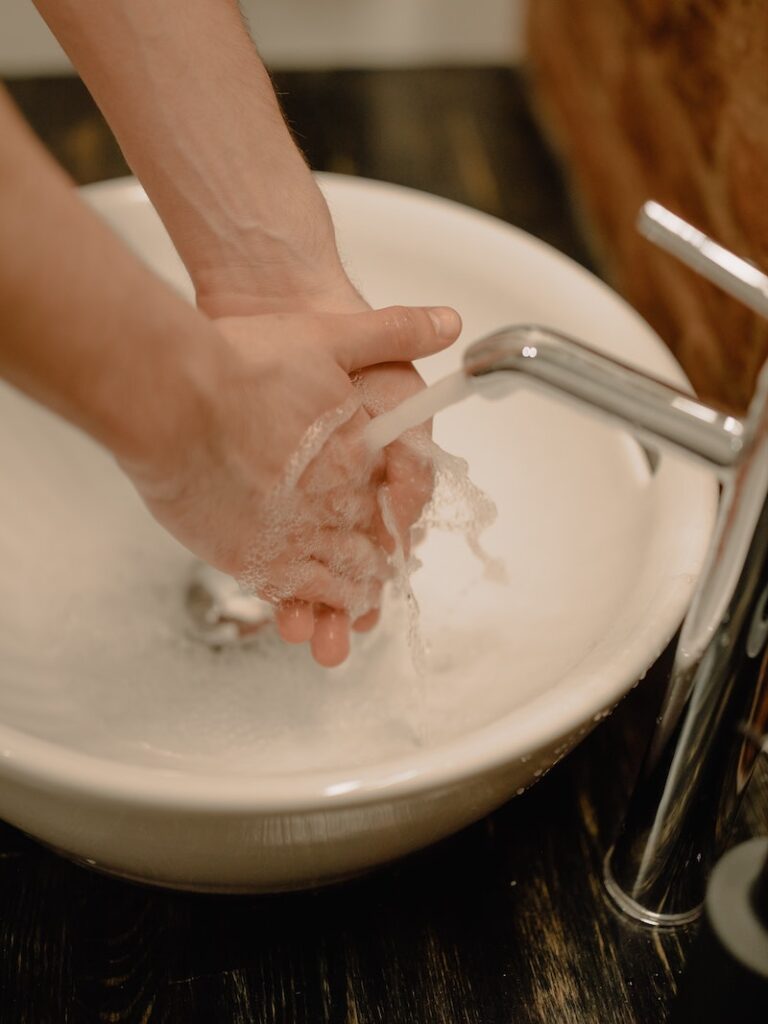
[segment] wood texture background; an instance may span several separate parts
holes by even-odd
[[[701,395],[741,410],[751,397],[757,373],[768,353],[768,322],[662,253],[635,231],[635,219],[642,203],[650,198],[658,200],[733,251],[768,271],[768,7],[764,0],[589,0],[534,0],[529,5],[529,64],[539,112],[550,136],[563,155],[601,267],[611,283],[635,305],[667,341]]]
[[[618,917],[602,894],[601,863],[616,828],[656,710],[667,667],[666,655],[638,689],[572,754],[535,787],[483,821],[422,853],[350,883],[315,892],[259,898],[201,896],[155,891],[109,879],[70,864],[7,826],[0,825],[0,1024],[547,1024],[650,1024],[664,1022],[695,929],[655,934]],[[572,219],[558,170],[537,134],[519,80],[508,70],[287,74],[277,80],[288,112],[314,167],[383,178],[446,195],[520,225],[584,262],[587,252]],[[46,142],[80,183],[127,172],[121,156],[81,86],[73,80],[15,82],[14,94]],[[738,833],[768,831],[768,773],[763,759],[747,795]]]

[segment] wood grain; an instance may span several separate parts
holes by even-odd
[[[764,0],[604,0],[582,4],[561,0],[538,0],[529,6],[529,63],[540,118],[564,158],[601,267],[611,282],[643,313],[670,345],[700,395],[743,410],[752,394],[756,376],[768,353],[768,323],[638,236],[634,224],[642,202],[656,199],[741,256],[768,270],[768,189],[765,172],[768,157],[768,19]]]

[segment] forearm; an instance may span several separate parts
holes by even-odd
[[[234,0],[34,0],[67,51],[112,125],[130,165],[141,179],[164,220],[200,294],[223,288],[284,291],[286,274],[307,278],[309,289],[339,271],[331,222],[324,202],[284,122],[268,76],[245,29]]]
[[[191,417],[189,380],[205,372],[206,345],[212,331],[206,320],[151,274],[80,201],[65,176],[46,155],[0,89],[0,303],[0,375],[95,437],[124,462],[140,462],[151,449],[172,448],[180,417]]]

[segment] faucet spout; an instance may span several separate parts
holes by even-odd
[[[705,462],[723,474],[731,470],[753,438],[750,423],[704,403],[692,395],[552,329],[536,325],[517,325],[502,329],[474,343],[464,353],[463,368],[478,392],[497,387],[507,378],[548,392],[559,398],[569,400],[624,426],[642,443],[670,445]]]

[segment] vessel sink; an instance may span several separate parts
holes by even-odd
[[[349,876],[427,845],[471,823],[530,786],[581,739],[638,680],[668,643],[684,615],[708,546],[718,495],[709,471],[666,453],[655,470],[632,437],[578,410],[521,389],[496,402],[476,395],[436,416],[434,434],[440,446],[468,460],[472,478],[497,503],[498,517],[483,539],[487,550],[505,563],[506,581],[490,580],[459,534],[433,530],[418,551],[423,566],[412,579],[420,607],[426,671],[415,669],[400,601],[389,594],[381,626],[356,640],[350,660],[334,671],[318,668],[304,649],[283,647],[271,627],[242,645],[209,646],[190,634],[183,597],[192,571],[192,558],[152,521],[107,452],[42,408],[3,385],[0,401],[0,816],[66,855],[118,876],[166,886],[211,891],[267,891],[314,885]],[[556,251],[513,227],[447,201],[391,185],[338,176],[321,176],[349,273],[372,304],[453,304],[464,316],[464,332],[456,346],[420,365],[428,382],[460,368],[462,348],[484,333],[515,322],[545,323],[683,387],[686,379],[659,338],[639,316],[598,279]],[[81,196],[162,276],[191,298],[189,280],[141,186],[127,178],[84,188]]]

